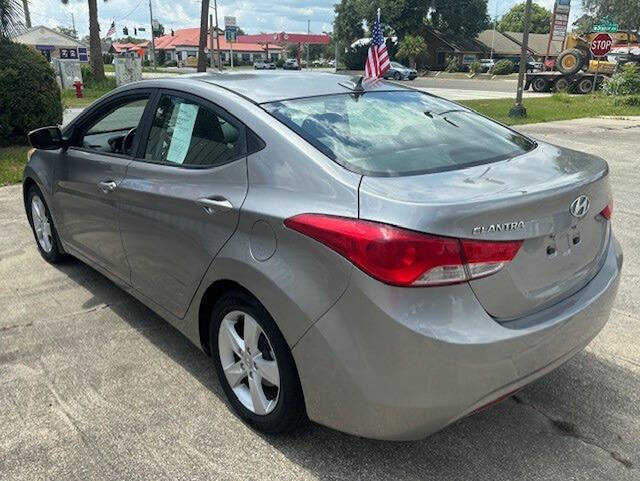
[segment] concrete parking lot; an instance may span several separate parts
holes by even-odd
[[[258,435],[239,421],[227,405],[210,359],[155,314],[92,269],[75,260],[54,268],[39,257],[24,214],[20,185],[0,188],[0,480],[98,480],[312,479],[579,480],[640,480],[640,189],[640,118],[625,120],[585,120],[526,126],[520,130],[539,138],[600,155],[609,160],[615,200],[614,228],[626,254],[623,278],[611,321],[593,343],[568,363],[492,409],[463,420],[421,442],[395,443],[365,440],[313,425],[298,434],[274,437]]]

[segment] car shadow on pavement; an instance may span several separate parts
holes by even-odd
[[[626,430],[625,421],[640,419],[637,398],[637,388],[640,378],[634,371],[590,351],[584,351],[561,367],[501,404],[474,416],[463,419],[425,440],[413,442],[388,442],[364,439],[332,430],[313,423],[293,434],[270,436],[254,433],[280,452],[290,461],[319,479],[506,479],[633,479],[640,462],[640,450],[635,439],[628,437],[635,429]],[[228,406],[210,359],[168,323],[96,271],[75,259],[57,268],[90,291],[93,297],[83,304],[84,310],[105,305]]]

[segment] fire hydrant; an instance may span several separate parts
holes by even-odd
[[[76,97],[79,98],[83,98],[83,85],[81,81],[76,77],[74,80],[73,85],[75,87],[76,91]]]

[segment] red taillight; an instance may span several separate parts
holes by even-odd
[[[613,202],[612,202],[606,206],[600,213],[606,220],[610,220],[613,212]]]
[[[385,283],[400,286],[431,286],[457,283],[492,274],[499,270],[517,254],[522,242],[485,242],[448,238],[419,233],[384,224],[356,219],[314,214],[303,214],[285,220],[285,225],[322,243],[345,257],[369,275]]]

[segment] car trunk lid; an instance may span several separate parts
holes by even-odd
[[[609,236],[609,223],[600,213],[611,201],[606,161],[593,156],[541,143],[535,149],[523,155],[506,160],[452,171],[401,177],[363,177],[360,189],[360,218],[387,223],[413,230],[443,236],[495,241],[524,240],[515,259],[499,272],[485,278],[469,281],[472,289],[487,312],[499,320],[509,320],[529,314],[568,297],[584,286],[597,273]],[[571,205],[584,195],[590,201],[587,213],[582,218],[571,214]]]

